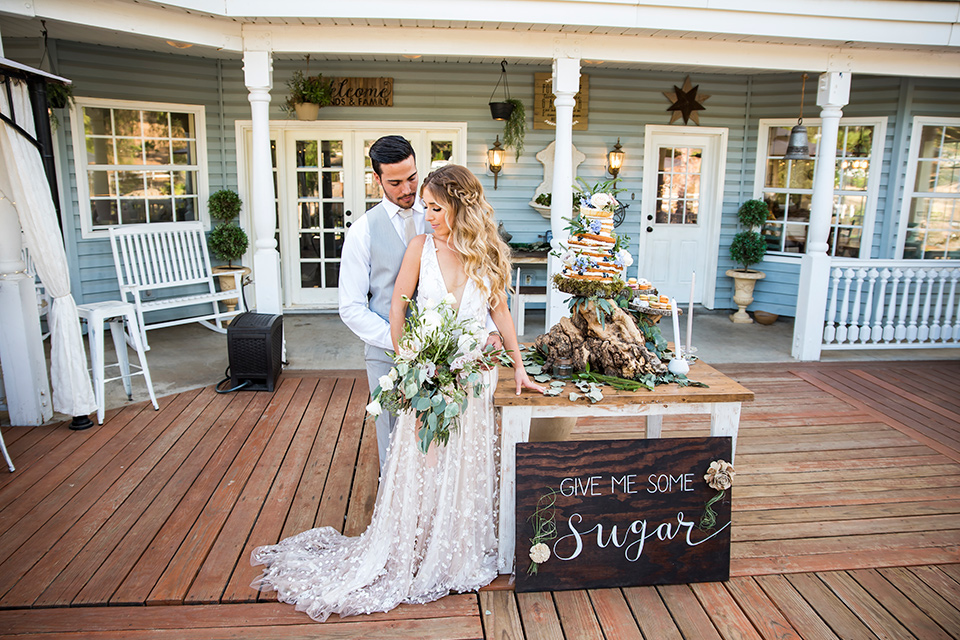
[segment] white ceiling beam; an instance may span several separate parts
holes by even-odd
[[[636,64],[789,71],[846,71],[869,74],[944,77],[960,77],[960,53],[846,48],[670,38],[579,34],[575,36],[554,33],[497,31],[493,30],[328,26],[286,26],[282,28],[248,24],[243,27],[244,40],[251,50],[266,48],[282,53],[319,53],[371,55],[410,55],[541,59],[562,56]]]
[[[243,51],[241,23],[237,21],[187,13],[178,9],[167,9],[151,2],[134,3],[123,0],[38,0],[27,1],[0,0],[0,12],[28,18],[49,19],[124,33],[128,33],[234,51]]]
[[[872,0],[791,0],[787,2],[771,2],[767,0],[675,0],[669,3],[651,0],[425,0],[352,0],[348,2],[320,2],[306,0],[147,0],[212,14],[237,18],[260,17],[290,18],[363,19],[371,18],[400,20],[414,24],[418,21],[464,21],[475,24],[498,22],[527,25],[548,23],[568,27],[638,28],[751,36],[849,41],[907,45],[960,46],[960,5],[956,2]]]

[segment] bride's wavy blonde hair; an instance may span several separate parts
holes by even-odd
[[[511,270],[509,246],[503,241],[498,232],[494,211],[484,197],[482,185],[470,170],[460,165],[448,164],[431,172],[424,180],[421,191],[429,187],[432,194],[447,210],[447,221],[452,233],[453,247],[461,254],[464,271],[487,295],[491,308],[506,300]],[[485,279],[490,282],[488,291]]]

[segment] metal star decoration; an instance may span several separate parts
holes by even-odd
[[[699,85],[693,86],[688,75],[681,88],[674,85],[672,92],[663,92],[666,98],[672,102],[671,106],[666,110],[672,112],[670,123],[671,125],[682,116],[685,125],[691,118],[698,126],[700,123],[697,111],[706,109],[702,104],[711,96],[704,94],[698,94]]]

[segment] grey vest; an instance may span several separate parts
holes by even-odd
[[[389,314],[395,282],[407,247],[396,231],[384,207],[379,204],[366,213],[369,219],[370,253],[371,257],[368,302],[369,308],[385,320],[389,321]]]

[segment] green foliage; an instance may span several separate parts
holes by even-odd
[[[233,266],[232,262],[242,257],[249,245],[248,235],[238,226],[225,222],[217,226],[210,234],[208,241],[208,245],[214,256],[227,262],[229,266]]]
[[[609,282],[602,282],[590,280],[574,280],[563,277],[561,274],[554,274],[553,284],[562,292],[567,293],[580,298],[600,298],[605,299],[614,298],[622,289],[626,287],[626,283],[619,279]]]
[[[57,109],[65,108],[74,104],[73,86],[69,84],[63,84],[59,82],[47,82],[46,87],[47,99],[50,107]]]
[[[224,189],[211,194],[208,200],[208,211],[212,219],[222,222],[229,222],[238,216],[241,210],[242,202],[238,194],[231,190]]]
[[[748,229],[752,230],[763,226],[768,218],[770,213],[768,205],[764,201],[757,199],[751,199],[743,203],[738,211],[738,219],[741,225]]]
[[[518,160],[524,148],[524,140],[526,129],[525,109],[522,102],[517,99],[507,99],[506,101],[514,106],[514,108],[505,124],[503,134],[503,143],[505,147],[511,147],[515,149],[516,155],[516,159]]]
[[[599,181],[591,187],[587,182],[580,177],[576,177],[575,182],[572,186],[575,194],[582,198],[588,199],[593,195],[600,193],[607,193],[614,197],[619,193],[626,191],[626,188],[616,188],[617,178],[609,180]]]
[[[324,81],[322,74],[314,76],[305,77],[302,71],[296,70],[287,84],[289,90],[289,94],[285,104],[282,108],[285,112],[290,113],[294,110],[296,104],[309,103],[315,103],[322,107],[332,104],[332,85],[330,81]]]
[[[730,257],[737,263],[743,266],[744,270],[749,270],[750,266],[761,261],[767,250],[767,245],[761,234],[756,231],[741,231],[734,238],[730,246]]]

